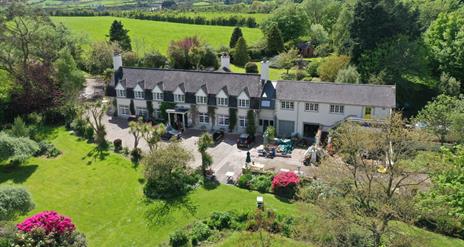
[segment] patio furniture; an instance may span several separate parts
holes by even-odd
[[[257,208],[262,209],[264,208],[264,203],[263,196],[257,196]]]
[[[232,183],[234,182],[233,180],[235,173],[231,171],[227,171],[229,172],[226,172],[225,176],[226,176],[227,183],[230,184],[228,183]]]

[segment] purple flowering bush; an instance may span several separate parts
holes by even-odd
[[[21,246],[35,246],[40,243],[47,243],[47,246],[68,246],[83,247],[87,246],[85,236],[77,231],[75,226],[70,218],[59,214],[54,211],[44,211],[26,219],[17,225],[18,233],[14,244]]]
[[[61,215],[54,211],[44,211],[24,220],[23,222],[17,225],[18,230],[25,232],[29,232],[36,228],[43,228],[46,233],[55,232],[53,233],[63,234],[68,232],[72,232],[75,230],[75,226],[72,222],[70,218]]]

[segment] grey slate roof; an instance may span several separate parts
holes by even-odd
[[[144,89],[152,90],[157,85],[162,84],[162,90],[167,91],[174,91],[179,85],[186,92],[196,93],[201,88],[206,88],[207,94],[216,94],[226,87],[226,94],[233,96],[238,96],[246,88],[251,97],[260,97],[261,92],[260,83],[260,76],[257,74],[245,74],[203,71],[192,71],[184,70],[162,69],[140,68],[122,67],[122,80],[126,80],[126,88],[134,88],[137,84],[137,82],[144,81]]]
[[[276,92],[277,99],[282,100],[290,100],[339,104],[373,106],[394,108],[396,105],[396,101],[395,86],[389,85],[376,85],[358,84],[336,83],[320,82],[322,83],[313,82],[281,81],[277,81]]]

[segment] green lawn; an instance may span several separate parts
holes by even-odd
[[[170,41],[196,35],[213,47],[218,48],[222,46],[228,46],[233,27],[220,26],[198,25],[153,21],[111,17],[106,16],[104,17],[52,17],[52,20],[57,23],[62,23],[71,30],[72,33],[89,41],[106,40],[112,21],[116,19],[122,21],[125,27],[129,30],[129,34],[131,38],[133,50],[140,54],[152,49],[156,49],[165,55]],[[262,38],[262,34],[260,30],[256,28],[242,28],[243,35],[250,45],[256,42]]]
[[[273,80],[278,80],[282,79],[281,76],[281,74],[286,72],[286,70],[284,69],[280,69],[270,68],[270,79]],[[232,72],[241,73],[245,73],[245,69],[243,67],[239,67],[232,64],[230,68]],[[261,64],[260,62],[256,62],[256,63],[258,67],[258,71],[261,72]]]
[[[141,182],[141,169],[135,167],[123,156],[109,152],[99,153],[93,145],[81,140],[60,128],[51,130],[49,135],[53,142],[64,154],[54,159],[34,158],[25,164],[13,170],[0,166],[0,184],[16,184],[25,186],[31,193],[36,207],[29,215],[46,210],[54,210],[71,217],[81,231],[86,234],[90,246],[155,246],[167,240],[170,233],[191,223],[197,219],[204,219],[214,211],[251,210],[255,207],[257,192],[252,192],[231,186],[223,185],[211,190],[200,188],[193,192],[183,200],[166,204],[160,202],[144,203]],[[464,241],[450,238],[409,226],[403,223],[394,223],[395,228],[417,238],[419,243],[427,243],[427,246],[464,246]],[[267,193],[264,197],[265,205],[279,213],[296,216],[307,214],[317,218],[317,209],[314,205],[290,204],[279,200]],[[235,246],[239,242],[252,247],[260,236],[255,234],[243,233],[233,233],[230,237],[217,244],[221,246]],[[278,236],[271,236],[275,246],[304,246],[305,244]]]
[[[71,217],[81,231],[85,233],[91,246],[154,246],[168,239],[169,233],[186,225],[197,219],[202,219],[209,216],[213,211],[240,210],[254,209],[257,193],[239,189],[231,186],[220,186],[213,190],[198,189],[182,202],[172,203],[170,207],[166,207],[162,217],[158,215],[153,216],[156,204],[147,204],[143,202],[142,187],[139,181],[141,177],[140,169],[134,168],[130,162],[120,155],[109,153],[100,154],[94,150],[94,146],[79,140],[62,129],[58,129],[54,143],[64,154],[55,159],[34,158],[24,165],[13,171],[0,170],[0,183],[22,184],[31,192],[36,208],[30,214],[45,210],[55,210]],[[265,201],[267,206],[283,213],[290,214],[296,214],[298,210],[296,206],[279,201],[270,195],[265,195]]]

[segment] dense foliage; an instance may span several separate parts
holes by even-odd
[[[144,166],[144,175],[146,182],[144,186],[144,194],[149,198],[170,198],[182,195],[186,193],[193,188],[197,181],[197,180],[188,164],[192,157],[189,152],[176,143],[170,143],[167,147],[156,149],[149,154],[141,161]]]
[[[29,193],[26,189],[18,187],[12,187],[2,186],[0,189],[0,221],[10,220],[15,218],[18,215],[24,214],[28,212],[34,208],[34,204]]]

